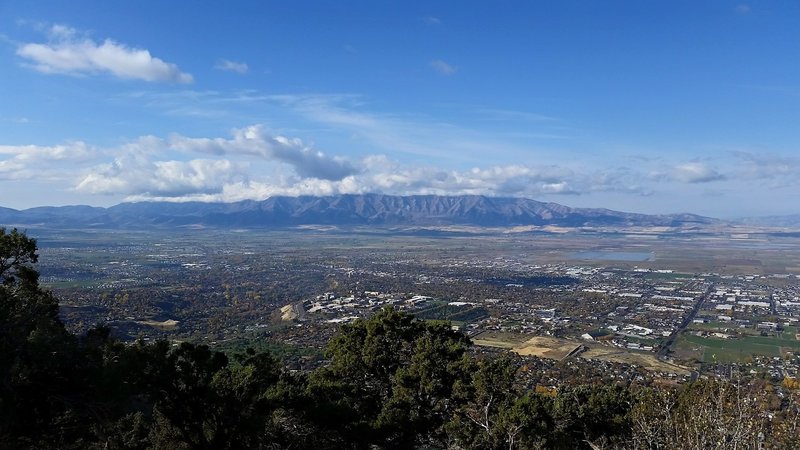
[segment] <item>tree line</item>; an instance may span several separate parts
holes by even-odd
[[[67,332],[58,316],[58,300],[38,284],[36,241],[22,232],[0,230],[0,448],[19,449],[447,449],[584,449],[760,448],[798,448],[798,410],[792,393],[774,405],[775,396],[763,386],[708,380],[673,388],[642,388],[634,391],[615,384],[564,386],[554,390],[528,391],[517,382],[518,363],[511,357],[479,357],[470,352],[470,339],[445,323],[419,320],[389,308],[343,326],[326,348],[327,364],[310,372],[290,371],[271,354],[249,350],[229,356],[199,344],[159,342],[127,344],[113,338],[108,328],[98,326],[79,336]]]

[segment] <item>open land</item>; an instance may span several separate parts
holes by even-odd
[[[472,338],[475,345],[508,349],[522,356],[533,356],[560,361],[573,357],[589,360],[596,360],[640,366],[653,371],[669,372],[684,375],[689,374],[690,368],[659,360],[653,353],[635,351],[600,345],[575,340],[542,336],[536,336],[526,340],[527,336],[518,334],[498,332],[484,332]]]

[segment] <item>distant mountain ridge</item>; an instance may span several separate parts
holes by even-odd
[[[347,195],[329,196],[271,197],[262,201],[249,200],[231,203],[213,203],[191,202],[182,203],[158,202],[123,203],[107,208],[84,206],[39,207],[19,211],[0,207],[0,225],[35,225],[51,227],[119,228],[123,229],[136,228],[190,226],[263,228],[311,225],[358,226],[362,225],[391,226],[433,226],[468,225],[490,227],[533,226],[587,227],[596,226],[642,227],[649,226],[686,227],[709,225],[721,222],[716,219],[690,214],[652,215],[619,212],[607,209],[583,208],[572,208],[555,203],[546,203],[524,198],[491,197],[472,195],[449,196],[427,195],[398,196],[377,194]]]

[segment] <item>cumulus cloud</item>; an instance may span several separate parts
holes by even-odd
[[[9,159],[0,161],[0,179],[16,179],[20,176],[20,172],[25,169],[25,165],[19,161],[14,159]]]
[[[259,125],[235,130],[232,138],[189,138],[176,135],[165,141],[151,136],[141,138],[116,149],[119,154],[112,162],[91,167],[77,185],[75,190],[88,193],[125,195],[128,200],[215,201],[259,200],[274,195],[326,195],[376,192],[400,195],[423,194],[454,195],[460,194],[537,197],[544,195],[575,195],[597,191],[615,190],[612,185],[618,177],[602,177],[597,173],[587,173],[557,166],[533,166],[518,164],[454,170],[430,166],[404,165],[383,155],[371,155],[354,162],[324,155],[312,150],[297,139],[267,135]],[[186,161],[171,160],[161,161],[158,156],[167,150],[193,154],[206,154],[209,158]],[[263,172],[253,169],[262,161],[286,162],[296,170]],[[234,164],[229,160],[242,156],[249,158],[253,164]]]
[[[571,195],[589,195],[600,192],[615,192],[627,195],[651,195],[656,180],[695,183],[722,178],[718,172],[704,163],[694,162],[667,167],[660,178],[648,177],[639,170],[608,167],[587,167],[579,165],[528,164],[482,165],[466,169],[405,163],[377,153],[355,160],[323,153],[299,139],[270,133],[260,124],[234,129],[228,137],[189,137],[177,134],[166,137],[143,136],[112,148],[99,149],[80,141],[55,146],[0,146],[0,179],[40,179],[43,167],[55,172],[77,192],[89,194],[115,195],[129,200],[214,201],[260,200],[273,195],[322,195],[366,193],[371,192],[400,195],[423,194],[454,195],[463,194],[538,198]],[[752,157],[747,164],[760,167]]]
[[[225,185],[238,182],[243,178],[243,167],[226,160],[197,159],[188,161],[154,161],[128,154],[115,159],[112,163],[100,165],[92,168],[75,187],[76,191],[94,194],[112,194],[177,197],[188,195],[206,194],[220,192]]]
[[[82,142],[53,146],[0,146],[0,178],[21,177],[30,179],[35,176],[33,169],[48,164],[62,168],[61,173],[68,173],[74,190],[81,193],[118,195],[130,200],[213,201],[233,201],[245,199],[261,199],[274,195],[325,195],[376,192],[401,195],[420,194],[456,195],[461,194],[536,197],[547,195],[576,195],[602,191],[639,193],[634,174],[623,171],[589,171],[553,165],[536,165],[514,164],[476,167],[464,170],[456,170],[440,167],[403,164],[384,155],[370,155],[358,160],[326,155],[298,138],[270,134],[259,124],[233,130],[230,137],[189,137],[177,134],[168,137],[142,136],[114,148],[96,149]],[[58,161],[70,161],[75,163],[68,171]],[[285,164],[293,170],[281,169]]]
[[[681,164],[674,167],[669,175],[672,179],[687,183],[703,183],[722,180],[726,177],[720,173],[715,169],[701,162],[688,162],[690,163]]]
[[[84,75],[100,73],[108,73],[120,78],[144,80],[150,82],[192,83],[193,79],[192,75],[181,71],[178,66],[153,56],[145,49],[133,48],[109,39],[99,42],[87,37],[80,37],[76,30],[62,25],[53,25],[49,31],[49,40],[45,43],[24,43],[18,46],[16,54],[28,61],[29,65],[39,72],[50,74],[57,73],[75,75]]]
[[[338,180],[358,172],[357,168],[345,158],[328,156],[297,138],[290,138],[283,136],[272,136],[265,132],[261,125],[255,125],[244,128],[233,130],[233,139],[215,138],[191,138],[177,135],[173,135],[170,139],[170,146],[174,148],[189,152],[197,152],[218,155],[236,154],[254,156],[258,156],[288,164],[301,176],[331,180]]]
[[[18,146],[0,145],[0,179],[27,179],[35,177],[42,177],[47,173],[52,176],[48,169],[83,163],[97,158],[98,150],[81,141],[68,142],[70,143],[51,146],[25,145]]]
[[[538,174],[539,170],[521,166],[494,167],[461,171],[452,171],[429,167],[404,167],[382,156],[371,156],[362,161],[363,165],[374,169],[345,177],[339,180],[330,180],[287,175],[269,179],[247,180],[226,184],[219,192],[207,193],[200,192],[181,196],[166,196],[134,195],[128,199],[135,200],[206,201],[236,201],[248,199],[258,200],[277,195],[297,196],[302,195],[322,195],[380,193],[400,195],[426,194],[449,195],[465,194],[499,196],[523,196],[534,197],[547,194],[577,194],[568,181]],[[525,188],[510,192],[503,187],[515,183]]]
[[[249,66],[245,63],[241,62],[237,62],[226,59],[219,59],[215,65],[214,68],[218,70],[233,72],[241,74],[245,74],[249,72]]]
[[[452,75],[456,73],[459,68],[442,60],[437,59],[431,61],[429,65],[437,72],[443,75],[447,76]]]
[[[253,166],[282,173],[287,183],[311,183],[329,190],[333,184],[318,183],[315,179],[336,182],[359,173],[364,167],[338,156],[329,156],[296,138],[269,135],[260,124],[233,130],[232,138],[194,138],[175,134],[166,139],[155,136],[142,136],[114,148],[99,149],[80,141],[50,146],[25,145],[21,146],[0,145],[0,180],[40,179],[44,177],[78,180],[73,186],[77,191],[86,193],[180,197],[186,195],[220,192],[225,185],[247,182],[250,174],[259,175]],[[288,165],[292,170],[280,170],[276,163]]]
[[[96,154],[96,150],[91,147],[82,141],[76,141],[71,143],[52,146],[42,146],[32,145],[12,146],[0,145],[0,155],[12,155],[14,159],[21,161],[41,162],[55,160],[80,160],[89,158]]]

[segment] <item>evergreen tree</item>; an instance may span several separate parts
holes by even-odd
[[[310,391],[318,403],[316,422],[320,427],[340,436],[343,443],[354,448],[367,448],[374,445],[390,448],[410,448],[416,445],[440,445],[445,439],[443,427],[454,412],[452,400],[453,388],[467,377],[463,359],[470,341],[461,333],[452,331],[449,324],[421,321],[386,307],[369,319],[361,319],[344,326],[328,347],[327,353],[331,364],[312,375]]]

